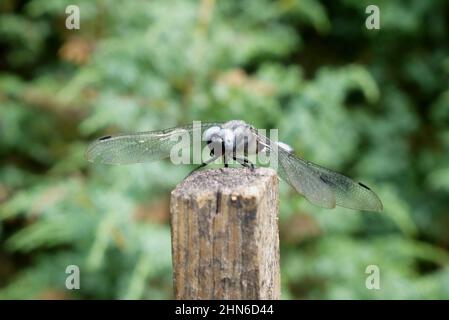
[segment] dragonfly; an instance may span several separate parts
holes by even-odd
[[[198,131],[210,150],[210,158],[203,162],[197,169],[205,166],[222,157],[225,168],[231,159],[243,166],[254,169],[254,164],[248,159],[248,155],[262,153],[273,153],[277,158],[277,174],[314,205],[325,208],[334,208],[338,206],[356,210],[374,211],[378,212],[383,210],[382,202],[375,192],[363,183],[355,181],[344,175],[304,159],[297,155],[289,145],[271,139],[252,126],[241,120],[232,120],[224,123],[201,123],[201,125],[193,125],[183,126],[161,130],[111,136],[104,136],[89,144],[86,151],[86,159],[92,163],[113,164],[129,164],[155,161],[170,157],[171,150],[178,141],[174,137],[187,133],[191,139]]]

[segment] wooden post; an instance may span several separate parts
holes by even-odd
[[[175,296],[178,299],[280,299],[280,279],[278,217],[278,179],[274,170],[266,168],[258,168],[253,171],[246,168],[222,168],[197,171],[180,183],[171,193],[171,221],[173,268]]]

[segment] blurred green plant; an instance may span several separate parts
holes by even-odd
[[[89,165],[82,156],[88,141],[102,134],[166,128],[195,120],[214,121],[242,119],[260,128],[280,128],[280,139],[292,145],[301,156],[368,182],[380,195],[386,208],[382,214],[350,212],[341,208],[330,211],[312,206],[283,183],[281,187],[281,257],[283,298],[366,299],[449,298],[449,101],[448,2],[441,0],[427,2],[412,0],[407,2],[343,0],[339,1],[298,0],[258,1],[172,1],[4,0],[0,8],[0,298],[172,298],[170,235],[168,225],[168,193],[191,169],[166,162],[116,167]],[[75,4],[81,8],[81,30],[65,30],[65,6]],[[381,30],[365,30],[365,7],[377,3],[381,13]],[[65,288],[66,266],[74,264],[81,268],[81,289],[70,291]],[[367,290],[365,268],[372,264],[380,266],[381,290]]]

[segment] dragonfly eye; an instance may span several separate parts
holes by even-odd
[[[216,137],[207,141],[207,145],[211,151],[210,154],[211,156],[216,155],[222,154],[224,149],[224,144],[223,140],[220,137]]]
[[[221,128],[217,126],[214,126],[204,131],[203,136],[203,140],[207,141],[209,144],[213,137],[219,135],[219,133],[221,130]]]

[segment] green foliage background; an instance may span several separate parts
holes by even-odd
[[[242,119],[260,128],[279,128],[280,139],[290,144],[305,158],[364,181],[379,193],[385,207],[383,213],[359,213],[345,209],[325,210],[311,205],[285,184],[281,185],[280,229],[281,237],[282,293],[283,299],[352,299],[449,298],[449,2],[442,0],[427,1],[303,0],[215,1],[1,0],[0,11],[0,298],[133,298],[137,299],[172,298],[170,235],[168,224],[168,193],[193,168],[164,162],[114,167],[87,164],[83,155],[87,142],[103,134],[152,130],[189,123],[193,120],[214,121]],[[81,30],[65,29],[65,7],[74,3],[81,7]],[[81,290],[65,290],[66,265],[81,266]],[[380,6],[381,30],[365,29],[366,8],[370,3]],[[366,290],[367,265],[378,265],[381,273],[381,290]]]

